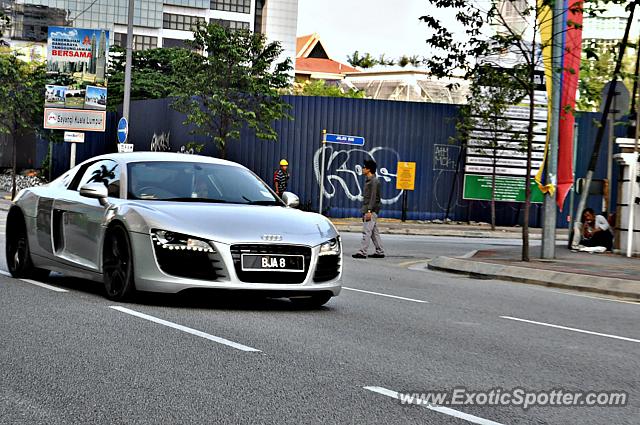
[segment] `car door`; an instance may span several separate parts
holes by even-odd
[[[120,196],[120,168],[117,162],[110,160],[101,160],[88,164],[79,172],[62,196],[54,201],[54,207],[52,217],[52,231],[55,255],[76,265],[93,270],[98,270],[99,248],[102,238],[102,226],[107,210],[98,200],[81,196],[79,191],[82,186],[89,183],[103,183],[108,188],[109,196],[112,200]]]

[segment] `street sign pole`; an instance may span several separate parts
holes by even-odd
[[[403,193],[402,206],[402,213],[401,220],[402,222],[406,222],[407,218],[408,200],[408,192],[406,189]]]
[[[75,167],[76,159],[76,143],[71,143],[70,152],[70,169],[74,167]]]
[[[322,214],[323,208],[324,188],[325,166],[326,135],[327,133],[326,129],[322,129],[321,156],[321,168],[320,187],[319,214]]]

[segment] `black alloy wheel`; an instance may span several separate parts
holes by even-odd
[[[104,286],[107,298],[117,301],[123,301],[131,299],[135,292],[135,288],[133,268],[133,256],[129,237],[125,228],[121,225],[115,225],[106,232],[103,259],[103,278]]]

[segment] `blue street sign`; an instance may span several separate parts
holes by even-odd
[[[360,146],[364,146],[365,142],[365,138],[358,136],[341,135],[335,134],[331,134],[327,133],[325,139],[327,143],[331,143],[351,145]]]
[[[128,121],[123,117],[119,120],[118,124],[117,133],[118,142],[120,143],[124,143],[127,141],[128,131]]]

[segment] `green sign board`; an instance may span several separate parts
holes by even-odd
[[[509,202],[525,202],[525,177],[516,177],[496,176],[495,200]],[[470,200],[483,200],[490,201],[492,196],[492,175],[484,175],[466,174],[464,177],[464,183],[463,198]],[[543,203],[543,195],[536,182],[532,179],[531,184],[531,192],[532,190],[531,201],[534,203]]]

